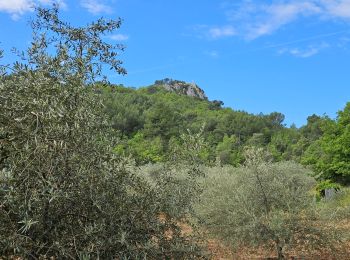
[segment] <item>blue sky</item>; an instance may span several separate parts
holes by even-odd
[[[120,56],[129,74],[125,76],[110,74],[109,78],[113,82],[135,87],[151,85],[155,80],[167,77],[197,83],[206,93],[210,100],[218,99],[223,101],[226,106],[253,113],[278,111],[286,115],[286,124],[296,123],[299,127],[305,123],[308,116],[314,113],[321,115],[325,113],[332,117],[350,101],[350,0],[268,0],[264,1],[244,0],[172,0],[71,0],[60,0],[62,16],[73,24],[82,25],[101,16],[110,18],[121,17],[124,21],[121,29],[105,40],[121,42],[127,46],[125,52]],[[30,30],[27,25],[28,18],[33,15],[32,6],[40,4],[48,6],[53,0],[0,0],[0,47],[6,50],[7,56],[4,62],[8,62],[14,57],[8,53],[12,46],[25,49],[30,40]]]

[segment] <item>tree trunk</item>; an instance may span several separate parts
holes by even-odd
[[[281,245],[279,243],[278,245],[277,243],[276,248],[278,254],[277,258],[278,260],[282,260],[285,259],[283,253],[283,249]]]

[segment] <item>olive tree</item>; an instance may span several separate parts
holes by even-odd
[[[142,258],[159,259],[163,257],[183,258],[194,255],[194,251],[189,242],[174,234],[172,238],[166,237],[167,224],[159,220],[159,213],[163,207],[157,191],[142,178],[130,171],[129,162],[116,156],[113,152],[116,141],[113,137],[113,133],[104,114],[101,97],[91,84],[96,77],[100,77],[104,62],[118,73],[126,73],[116,55],[124,48],[120,45],[112,45],[103,41],[103,35],[120,27],[120,20],[114,21],[99,20],[84,27],[74,27],[59,19],[57,6],[51,9],[37,8],[37,18],[32,22],[33,40],[27,52],[22,54],[24,61],[10,66],[2,67],[0,84],[0,257],[19,257],[33,259],[45,258],[96,259],[137,259]]]
[[[27,55],[20,53],[32,70],[44,70],[46,73],[60,81],[65,82],[68,80],[80,80],[84,83],[92,83],[96,78],[107,78],[101,74],[106,65],[112,70],[120,74],[126,74],[126,70],[122,65],[122,61],[116,57],[126,48],[121,44],[114,44],[104,41],[105,35],[114,31],[120,27],[122,21],[120,18],[115,20],[108,20],[101,18],[96,21],[81,27],[75,27],[59,18],[59,7],[54,5],[52,9],[40,8],[36,8],[36,19],[33,19],[30,24],[33,32],[33,39],[30,47],[27,51]]]
[[[264,154],[263,149],[247,149],[246,154],[246,166],[238,169],[231,169],[230,173],[221,173],[217,171],[206,179],[202,200],[196,209],[201,221],[212,234],[234,246],[258,246],[269,247],[274,245],[278,259],[284,259],[284,248],[300,245],[303,241],[305,246],[309,249],[313,246],[320,248],[327,247],[329,240],[324,237],[321,227],[323,223],[319,221],[315,209],[315,203],[310,192],[315,182],[312,178],[308,176],[308,171],[296,163],[288,162],[273,164],[263,160]]]

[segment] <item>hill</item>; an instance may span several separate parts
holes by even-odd
[[[215,100],[209,101],[203,90],[194,84],[176,80],[165,79],[158,80],[152,85],[136,89],[117,85],[111,85],[104,88],[106,111],[110,118],[114,128],[119,134],[122,142],[116,149],[119,153],[132,154],[139,163],[156,162],[166,160],[168,152],[177,141],[182,133],[186,133],[188,129],[195,133],[200,132],[203,126],[203,136],[208,145],[206,150],[203,154],[203,159],[208,163],[220,162],[222,164],[228,164],[237,165],[242,163],[242,151],[247,146],[256,146],[268,148],[276,161],[294,159],[299,161],[304,150],[316,139],[320,136],[321,132],[317,124],[322,118],[315,116],[308,126],[298,129],[294,127],[288,128],[283,124],[284,114],[277,112],[266,114],[255,114],[223,107],[223,102]]]
[[[127,88],[123,86],[111,85],[104,88],[106,111],[121,141],[116,150],[120,154],[133,156],[139,164],[159,162],[167,160],[171,150],[180,145],[180,136],[188,131],[195,133],[201,133],[207,146],[202,153],[202,159],[207,164],[214,164],[238,166],[244,162],[242,154],[247,147],[255,146],[264,148],[270,155],[272,160],[277,161],[293,160],[311,166],[326,179],[331,179],[338,182],[348,183],[350,174],[347,147],[345,140],[349,140],[348,122],[350,121],[350,103],[344,110],[339,112],[339,117],[333,120],[326,116],[311,115],[307,119],[307,124],[299,128],[294,126],[286,127],[284,123],[284,115],[279,112],[273,112],[269,114],[254,114],[223,106],[223,101],[210,101],[202,90],[195,84],[177,80],[165,79],[158,80],[152,85],[140,88]]]

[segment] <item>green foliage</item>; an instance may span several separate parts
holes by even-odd
[[[202,188],[199,182],[199,178],[204,177],[205,173],[203,169],[203,163],[205,160],[206,143],[203,137],[203,128],[199,133],[193,133],[189,130],[187,134],[182,134],[180,138],[181,146],[179,147],[173,147],[172,153],[170,159],[165,167],[167,169],[167,173],[161,177],[161,183],[166,187],[162,189],[164,193],[163,198],[170,198],[166,200],[165,205],[174,198],[178,198],[174,200],[180,202],[175,204],[176,206],[169,204],[172,213],[179,217],[185,217],[187,213],[192,213],[194,203],[198,201],[199,196],[202,192]]]
[[[158,102],[154,104],[145,114],[145,118],[144,131],[146,136],[151,137],[159,136],[165,139],[165,140],[169,140],[171,136],[179,135],[180,131],[180,125],[182,125],[181,119],[181,115],[178,110],[178,109],[174,104],[170,105]]]
[[[106,21],[102,19],[85,27],[74,28],[58,19],[58,9],[37,9],[37,20],[33,21],[34,38],[26,60],[32,65],[16,63],[12,68],[13,72],[10,76],[1,75],[0,82],[0,152],[0,256],[5,258],[16,257],[27,259],[51,258],[68,259],[154,259],[169,258],[182,259],[186,257],[195,258],[198,252],[196,246],[189,240],[182,236],[174,218],[164,222],[160,218],[160,214],[165,207],[163,198],[157,187],[152,186],[144,177],[138,175],[130,163],[117,156],[112,150],[116,145],[115,133],[105,115],[99,88],[87,87],[84,83],[89,82],[99,75],[100,65],[94,65],[95,58],[110,65],[119,73],[123,73],[112,47],[102,41],[102,35],[119,27],[119,21]],[[40,48],[51,44],[54,49]],[[171,238],[166,234],[169,230],[173,232]]]
[[[350,119],[350,103],[348,103],[344,109],[338,113],[338,117],[336,121],[328,120],[322,125],[323,134],[321,138],[310,146],[306,152],[302,162],[313,165],[315,169],[320,175],[321,179],[328,179],[346,184],[350,182],[350,124],[348,123]]]
[[[233,135],[229,138],[226,134],[223,138],[222,142],[219,143],[216,148],[216,153],[218,157],[220,164],[220,165],[229,164],[236,166],[240,163],[241,163],[243,159],[239,148],[237,137]]]
[[[302,241],[308,246],[314,246],[320,248],[326,246],[328,240],[324,236],[317,220],[316,205],[310,192],[316,181],[307,175],[311,174],[298,164],[289,162],[273,164],[265,162],[263,149],[247,149],[247,167],[232,169],[213,168],[204,181],[204,192],[196,209],[201,221],[212,235],[224,240],[235,247],[243,245],[254,246],[267,246],[274,245],[279,258],[283,258],[283,249],[296,245]]]
[[[326,117],[321,117],[314,114],[314,115],[308,117],[307,120],[307,124],[300,129],[301,132],[304,137],[311,141],[314,141],[320,138],[323,134],[322,125],[323,127],[324,123],[329,119]]]
[[[295,150],[299,140],[300,140],[300,134],[296,128],[287,128],[275,133],[272,137],[270,142],[269,145],[269,149],[272,153],[274,155],[275,159],[279,161],[284,160],[291,160],[295,158]]]
[[[183,163],[191,165],[194,167],[198,167],[199,165],[204,164],[207,159],[208,153],[208,145],[203,135],[205,126],[203,125],[200,130],[196,133],[192,133],[188,128],[186,133],[182,133],[179,138],[171,143],[170,149],[170,161]]]
[[[2,103],[1,128],[7,133],[4,148],[7,152],[5,166],[2,170],[1,187],[1,255],[18,255],[35,258],[41,255],[73,258],[83,256],[109,258],[107,257],[143,256],[150,253],[148,248],[157,246],[149,244],[152,235],[157,227],[157,213],[148,209],[151,205],[157,205],[151,190],[124,168],[117,158],[112,155],[107,130],[103,129],[104,121],[100,116],[101,106],[98,97],[94,97],[81,85],[61,85],[40,73],[28,73],[22,76],[14,76],[12,80],[1,85],[1,92],[6,98],[6,102]],[[135,218],[131,225],[129,220],[134,213]]]
[[[342,187],[341,185],[330,180],[325,180],[318,182],[315,188],[316,196],[316,200],[319,201],[323,198],[325,197],[325,190],[329,189],[333,189],[338,192],[339,192]]]
[[[326,200],[320,200],[318,203],[318,209],[320,213],[320,216],[328,222],[336,223],[335,227],[336,231],[335,232],[339,233],[341,237],[345,240],[350,240],[350,231],[347,225],[350,217],[350,189],[347,187],[343,187],[337,191],[332,199]]]
[[[120,74],[126,74],[126,70],[121,66],[122,62],[117,57],[120,51],[124,51],[124,46],[120,44],[110,44],[104,41],[102,36],[112,32],[119,28],[121,24],[121,19],[112,20],[100,19],[83,27],[74,27],[69,23],[62,20],[58,17],[59,12],[58,7],[54,5],[51,9],[36,7],[36,13],[37,17],[31,23],[33,39],[27,53],[27,55],[22,58],[26,59],[29,65],[33,65],[32,69],[34,70],[38,68],[43,69],[47,73],[59,80],[64,81],[78,78],[86,82],[93,82],[96,77],[101,77],[102,70],[104,64],[110,67],[110,69]],[[53,49],[55,53],[51,54]]]
[[[334,185],[333,186],[332,184],[333,188],[337,188],[339,189],[336,195],[333,200],[330,200],[326,201],[326,203],[328,207],[331,205],[333,209],[336,209],[331,213],[336,213],[335,210],[346,209],[348,213],[348,216],[350,216],[350,189],[347,187],[342,187]],[[344,218],[347,219],[347,218],[348,217]]]
[[[247,140],[246,145],[249,146],[259,147],[263,147],[267,144],[266,143],[265,137],[263,133],[255,133]]]
[[[155,163],[159,162],[164,161],[163,149],[162,144],[160,137],[156,137],[152,139],[145,139],[143,132],[137,132],[132,139],[127,140],[126,144],[121,143],[116,146],[114,150],[120,155],[127,156],[132,156],[135,161],[138,164]]]
[[[316,189],[317,192],[320,193],[325,190],[328,189],[334,189],[339,190],[341,187],[342,186],[329,180],[324,180],[326,181],[322,181],[317,184]]]
[[[158,85],[153,85],[146,88],[135,89],[125,88],[118,86],[107,86],[103,92],[105,98],[106,112],[111,121],[113,128],[118,131],[123,139],[133,139],[137,132],[142,132],[145,139],[151,142],[156,138],[160,138],[163,146],[162,157],[167,157],[171,152],[173,143],[180,138],[181,134],[185,133],[188,129],[193,132],[198,132],[204,124],[203,136],[208,144],[208,148],[203,156],[207,158],[206,164],[214,163],[216,159],[221,157],[221,163],[236,165],[242,161],[241,151],[245,145],[253,145],[266,146],[271,139],[273,134],[283,129],[282,121],[284,117],[281,113],[273,113],[269,115],[254,115],[241,111],[237,111],[227,108],[221,108],[220,101],[213,109],[214,103],[209,101],[184,95],[180,95],[176,93],[168,91]],[[233,145],[225,144],[228,142],[227,137],[231,138],[234,135],[236,140]]]
[[[180,229],[178,224],[192,226],[191,220],[193,213],[193,206],[197,203],[202,192],[202,186],[199,180],[205,176],[204,170],[202,165],[203,161],[202,155],[205,148],[205,143],[201,132],[193,134],[190,131],[186,134],[182,134],[179,141],[187,144],[178,149],[174,145],[169,161],[159,164],[148,164],[139,168],[140,175],[146,178],[151,185],[157,192],[160,201],[162,217],[170,227],[171,225],[173,231],[181,234],[182,230]],[[185,259],[192,258],[187,253]],[[194,232],[191,236],[195,234]]]
[[[142,96],[138,96],[134,94],[124,93],[123,91],[129,89],[125,88],[117,88],[119,92],[115,92],[115,87],[109,92],[105,88],[103,93],[106,112],[106,114],[109,118],[109,121],[112,127],[120,132],[122,136],[130,137],[140,130],[144,124],[145,119],[143,113],[143,109],[149,101],[146,97]]]

